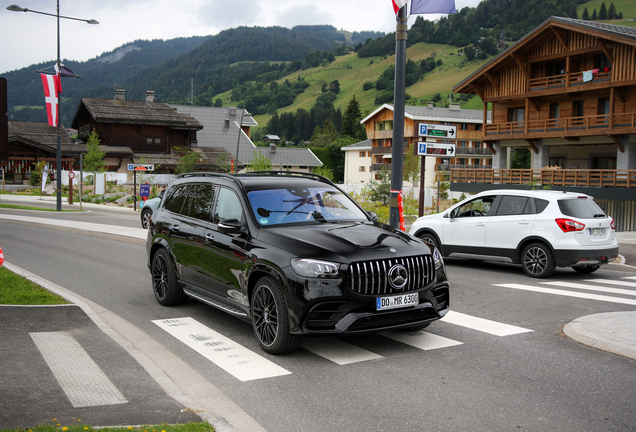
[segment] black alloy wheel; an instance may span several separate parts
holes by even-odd
[[[148,209],[143,209],[141,215],[141,221],[142,227],[143,229],[147,229],[149,224],[150,217],[152,216],[152,210]]]
[[[279,283],[269,275],[260,279],[257,283],[251,298],[251,306],[252,324],[254,332],[262,349],[271,354],[281,354],[295,350],[299,344],[298,339],[289,333],[289,324],[287,307],[283,293]]]
[[[186,297],[184,292],[178,285],[176,276],[173,269],[169,255],[165,249],[159,249],[152,260],[151,270],[152,284],[155,297],[159,303],[165,306],[177,305],[183,303]]]
[[[525,248],[522,254],[522,266],[526,274],[532,277],[541,278],[549,277],[554,272],[556,265],[551,252],[547,246],[541,243],[532,243]]]
[[[600,268],[602,266],[599,264],[590,264],[588,265],[580,266],[576,266],[572,267],[575,271],[581,274],[589,274],[594,272]]]

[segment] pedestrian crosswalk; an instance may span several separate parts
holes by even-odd
[[[618,280],[604,279],[593,279],[583,280],[584,283],[577,283],[565,281],[551,281],[539,282],[539,286],[527,284],[494,284],[494,286],[499,287],[526,291],[544,294],[548,294],[583,299],[615,303],[636,306],[636,286],[636,277],[624,277]],[[625,288],[613,288],[616,286],[620,286]],[[635,290],[625,289],[629,287]],[[605,294],[616,294],[617,296]]]

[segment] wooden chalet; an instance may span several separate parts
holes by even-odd
[[[613,199],[635,193],[628,188],[636,188],[636,28],[553,16],[456,86],[453,92],[479,95],[484,102],[484,115],[490,104],[492,122],[483,124],[481,139],[493,152],[491,169],[451,170],[451,182],[481,184],[473,190],[483,190],[483,183],[510,184],[537,183],[561,188],[592,187],[625,188],[619,193],[613,192]],[[510,169],[508,163],[512,149],[525,146],[532,152],[531,170]],[[592,195],[598,197],[605,192],[595,191]],[[467,192],[474,191],[464,187]]]

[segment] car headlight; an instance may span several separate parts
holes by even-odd
[[[441,254],[437,248],[436,247],[432,247],[432,253],[436,270],[443,266],[444,264],[443,258]]]
[[[295,258],[291,260],[291,265],[296,274],[303,277],[324,278],[331,278],[338,277],[338,265],[332,262],[322,261],[311,259]]]

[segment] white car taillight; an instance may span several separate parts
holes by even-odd
[[[564,233],[577,231],[581,231],[585,228],[585,224],[569,219],[562,219],[558,218],[560,219],[555,219],[555,221]]]
[[[611,219],[610,226],[612,230],[615,230],[615,221],[612,217]]]

